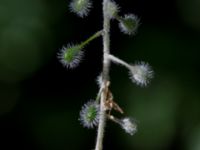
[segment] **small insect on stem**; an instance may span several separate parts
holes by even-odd
[[[122,114],[125,112],[121,109],[123,108],[119,108],[121,107],[113,100],[113,95],[109,89],[108,88],[107,96],[106,100],[104,106],[105,104],[106,109],[109,110],[109,115],[111,113],[112,109],[113,109],[118,112]]]

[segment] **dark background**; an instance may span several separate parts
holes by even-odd
[[[95,81],[102,69],[102,39],[97,39],[85,48],[85,56],[79,67],[73,70],[67,70],[59,63],[56,56],[60,48],[68,43],[78,43],[84,40],[102,27],[101,0],[93,0],[93,8],[88,18],[82,19],[69,12],[68,7],[69,1],[59,0],[0,0],[0,140],[0,150],[12,149],[31,150],[64,150],[93,149],[95,143],[96,131],[83,128],[78,120],[80,107],[89,100],[95,98],[98,88]],[[138,120],[138,132],[133,136],[126,134],[118,125],[108,121],[106,128],[104,143],[104,149],[127,150],[200,150],[200,108],[199,73],[200,27],[200,0],[115,0],[121,7],[120,15],[131,13],[137,14],[142,22],[136,36],[130,37],[119,32],[117,21],[112,21],[111,40],[111,52],[129,63],[142,60],[150,63],[155,72],[155,77],[147,88],[138,87],[132,83],[128,77],[127,70],[119,66],[112,65],[111,74],[111,89],[117,102],[125,110],[125,115],[130,116]]]

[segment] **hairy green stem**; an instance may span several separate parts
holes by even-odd
[[[86,40],[80,44],[80,47],[83,47],[93,40],[99,37],[103,34],[103,33],[102,29],[101,31],[99,31],[94,34]]]
[[[102,79],[102,83],[104,88],[105,88],[107,83],[109,80],[109,75],[110,61],[107,56],[110,52],[110,19],[108,15],[107,16],[108,2],[109,4],[110,0],[103,0],[103,32],[104,30],[103,39],[103,54],[104,52],[103,60],[103,64]],[[97,134],[97,138],[96,143],[95,150],[102,150],[103,148],[103,140],[105,127],[106,121],[106,114],[105,109],[104,102],[106,98],[106,94],[103,89],[103,92],[101,93],[100,106],[100,115],[98,129]]]
[[[123,19],[123,18],[117,14],[115,15],[115,19],[119,21],[119,22],[124,20]]]

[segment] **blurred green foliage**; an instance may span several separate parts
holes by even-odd
[[[50,48],[47,54],[46,52],[45,45],[48,40],[49,44],[52,39],[50,35],[52,34],[50,28],[49,22],[47,15],[49,11],[48,8],[43,1],[39,0],[31,1],[33,0],[21,0],[17,1],[13,0],[1,0],[0,9],[0,54],[0,80],[7,82],[17,82],[26,78],[30,76],[46,61],[52,56],[52,51]]]

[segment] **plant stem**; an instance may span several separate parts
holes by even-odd
[[[104,53],[103,59],[103,63],[102,80],[103,80],[102,84],[104,84],[103,87],[105,88],[107,83],[109,80],[109,75],[110,61],[107,56],[110,52],[110,19],[107,14],[107,6],[110,0],[103,0],[103,29],[104,33],[103,36],[103,55]],[[100,115],[98,129],[97,134],[97,138],[95,150],[102,150],[103,148],[103,140],[105,127],[106,121],[106,114],[105,109],[104,102],[106,98],[106,94],[104,91],[101,93],[100,108]]]
[[[131,67],[129,64],[122,60],[118,58],[117,57],[110,54],[109,53],[108,58],[113,62],[119,64],[128,68],[129,70]]]
[[[97,38],[102,35],[103,31],[102,30],[95,33],[95,34],[90,37],[85,41],[80,44],[81,47],[83,47],[93,40]]]
[[[122,17],[121,17],[117,14],[116,13],[115,17],[119,22],[124,20],[123,19]]]

